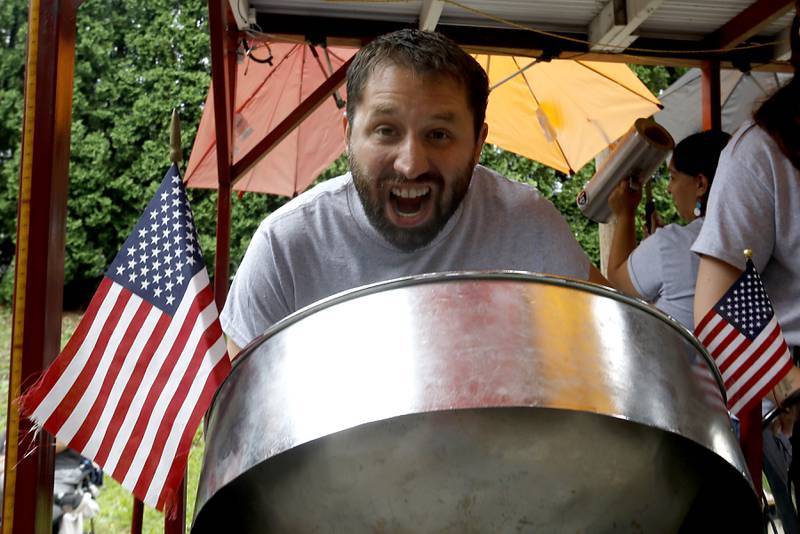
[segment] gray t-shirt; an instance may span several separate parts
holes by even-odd
[[[349,174],[329,180],[300,195],[267,217],[258,228],[238,269],[221,316],[223,331],[242,348],[279,320],[302,307],[339,292],[375,282],[424,273],[464,270],[524,270],[587,279],[590,263],[560,213],[532,187],[511,181],[478,165],[464,200],[438,236],[426,246],[413,252],[404,252],[394,247],[369,223]]]
[[[768,134],[749,121],[740,128],[722,152],[712,188],[704,225],[692,248],[694,252],[710,256],[742,269],[746,266],[742,250],[749,248],[753,250],[753,261],[761,275],[786,339],[789,345],[800,345],[800,173],[783,154]]]
[[[693,319],[693,304],[699,257],[691,252],[690,248],[698,235],[703,223],[703,218],[698,218],[685,226],[671,224],[658,230],[652,235],[644,240],[640,244],[629,256],[627,266],[631,282],[641,297],[684,324],[690,330],[694,328]]]

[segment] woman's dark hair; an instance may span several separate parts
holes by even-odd
[[[798,16],[794,17],[791,29],[791,47],[792,51],[791,62],[795,71],[794,77],[765,102],[759,108],[754,115],[755,122],[769,134],[783,153],[792,163],[795,168],[800,170],[800,77],[798,73],[800,69],[800,24]],[[800,11],[800,0],[795,4]]]
[[[728,142],[731,136],[726,132],[715,130],[710,130],[688,136],[676,145],[673,151],[671,165],[679,172],[693,176],[704,175],[708,181],[708,186],[701,200],[701,214],[704,215],[711,187],[718,163],[720,154]]]
[[[484,123],[489,91],[487,74],[477,61],[444,35],[434,32],[411,29],[404,29],[380,36],[361,49],[348,69],[346,86],[347,94],[346,110],[348,119],[352,124],[357,106],[361,103],[364,89],[369,78],[379,66],[386,64],[406,68],[419,75],[449,76],[464,87],[470,109],[473,115],[475,134],[477,139]]]

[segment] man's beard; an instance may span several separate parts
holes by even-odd
[[[447,183],[440,173],[427,173],[409,181],[407,177],[394,173],[383,174],[375,178],[366,175],[355,156],[350,152],[347,156],[354,184],[369,222],[385,239],[397,248],[405,252],[410,252],[426,246],[439,234],[460,205],[468,190],[474,166],[469,164],[457,174],[448,189]],[[391,188],[407,182],[434,183],[439,192],[439,199],[431,197],[427,202],[434,202],[432,217],[422,225],[412,228],[401,228],[394,225],[387,217],[384,211]]]

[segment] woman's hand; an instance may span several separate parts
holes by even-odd
[[[635,214],[638,205],[641,200],[642,196],[641,188],[635,190],[630,187],[629,182],[627,178],[620,181],[610,194],[608,201],[609,206],[612,212],[617,217],[624,215],[631,216]]]

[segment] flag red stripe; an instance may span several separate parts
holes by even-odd
[[[113,472],[113,477],[117,480],[124,480],[137,451],[157,401],[172,371],[175,366],[197,320],[200,310],[205,308],[213,299],[210,293],[201,291],[195,297],[187,312],[186,316],[179,332],[154,381],[149,389],[142,408],[127,442]]]
[[[763,366],[763,370],[755,375],[748,383],[748,386],[740,389],[729,404],[729,409],[732,409],[739,400],[748,394],[752,395],[751,399],[741,408],[736,413],[742,413],[758,401],[759,404],[766,395],[790,370],[793,366],[792,358],[786,357],[782,366],[770,381],[763,386],[760,391],[754,392],[749,390],[771,367],[780,362],[780,358],[785,354],[785,346],[777,351],[777,357],[773,357],[768,365]]]
[[[166,314],[162,314],[146,343],[125,387],[114,412],[94,460],[102,467],[107,460],[125,417],[146,370],[155,353],[156,349],[167,331],[172,318]]]
[[[209,375],[200,397],[190,417],[181,437],[175,458],[171,466],[158,499],[157,508],[162,509],[167,515],[174,504],[175,493],[173,488],[177,487],[184,475],[189,452],[191,447],[191,442],[198,427],[205,413],[205,407],[209,406],[216,391],[230,372],[231,366],[230,360],[226,354],[220,360]]]
[[[119,295],[103,325],[99,336],[81,373],[79,373],[74,382],[52,414],[43,425],[56,435],[58,431],[71,414],[83,395],[88,385],[95,377],[99,363],[111,337],[127,304],[131,294],[123,290]]]
[[[791,363],[790,359],[786,357],[788,349],[786,345],[781,341],[778,345],[764,360],[747,380],[731,396],[729,400],[729,406],[734,406],[736,402],[751,391],[757,384],[757,383],[766,373],[770,369],[779,362],[782,357]],[[758,358],[763,355],[780,333],[780,330],[776,323],[776,327],[770,335],[770,340],[762,344],[754,355],[755,357],[749,359],[741,368],[737,370],[736,377],[731,380],[732,387],[744,373],[746,371],[758,363]],[[770,390],[784,375],[776,375],[765,389]]]
[[[718,322],[714,327],[701,341],[706,347],[712,344],[722,330],[729,324],[723,319]]]
[[[740,336],[739,332],[733,327],[728,334],[719,344],[714,351],[714,360],[718,363],[718,367],[724,366],[726,367],[730,365],[731,355],[728,355],[721,363],[722,354],[729,346],[730,344]]]
[[[82,319],[59,356],[55,359],[37,383],[27,391],[20,401],[20,405],[24,414],[30,415],[47,394],[55,385],[74,358],[87,335],[98,311],[112,284],[111,280],[104,276]]]
[[[147,458],[140,474],[134,490],[135,494],[146,494],[163,452],[166,441],[170,433],[170,429],[177,421],[177,415],[183,403],[196,376],[207,351],[217,342],[222,335],[221,327],[218,321],[211,324],[201,336],[189,363],[163,415]],[[214,300],[209,286],[202,291],[208,293],[209,304]]]
[[[714,353],[715,362],[717,362],[719,371],[723,375],[723,379],[727,388],[730,384],[730,377],[725,378],[725,374],[730,367],[737,363],[738,360],[744,352],[750,349],[752,344],[749,339],[742,335],[740,332],[736,331],[736,338],[735,340],[738,344],[727,357],[724,362],[718,362],[719,355]]]
[[[142,300],[127,328],[109,366],[97,396],[81,426],[69,444],[70,448],[82,451],[96,428],[112,388],[116,381],[121,368],[141,327],[153,307],[148,301]]]
[[[702,331],[713,318],[716,314],[715,309],[711,308],[696,327],[694,331],[695,335],[699,335]]]
[[[773,328],[767,337],[760,344],[742,363],[730,376],[728,380],[725,381],[726,387],[730,387],[726,384],[734,384],[765,352],[781,333],[777,323],[773,323]]]

